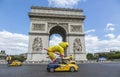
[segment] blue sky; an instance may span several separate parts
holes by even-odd
[[[85,37],[86,45],[86,51],[89,52],[95,53],[96,52],[100,52],[112,50],[120,50],[120,9],[120,0],[0,0],[0,41],[0,50],[7,50],[5,51],[9,54],[14,54],[27,52],[28,48],[28,35],[30,24],[30,20],[28,16],[28,12],[30,12],[30,7],[33,6],[38,6],[53,7],[68,8],[83,9],[84,13],[83,13],[86,17],[85,21],[84,22],[84,31],[86,35]]]

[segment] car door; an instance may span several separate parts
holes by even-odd
[[[60,64],[60,67],[56,68],[55,71],[68,71],[69,69],[69,65],[67,64]]]
[[[62,64],[61,69],[64,71],[68,71],[69,69],[69,64]]]

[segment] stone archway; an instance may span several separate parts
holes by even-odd
[[[76,61],[77,60],[87,60],[86,57],[85,45],[85,41],[84,37],[85,37],[84,31],[84,27],[83,22],[85,18],[85,16],[83,14],[83,10],[79,9],[72,9],[58,8],[40,7],[36,6],[32,6],[31,8],[31,12],[29,12],[30,22],[29,42],[29,46],[28,51],[27,61],[45,61],[50,60],[46,58],[47,56],[46,52],[47,53],[44,49],[49,47],[49,39],[51,35],[56,33],[61,35],[63,39],[63,41],[65,41],[69,43],[69,47],[67,49],[65,54],[68,56],[70,55],[74,55]]]
[[[52,28],[49,33],[50,33],[49,37],[53,34],[60,34],[62,36],[63,40],[61,40],[65,42],[66,40],[66,31],[64,30],[65,29],[60,26],[56,26]]]
[[[66,33],[65,29],[60,26],[55,26],[52,28],[51,29],[49,33],[51,33],[49,35],[49,39],[51,35],[54,34],[60,34],[62,37],[62,41],[66,42]],[[67,50],[65,50],[65,54],[67,57]]]

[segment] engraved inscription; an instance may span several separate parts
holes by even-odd
[[[32,30],[35,31],[45,31],[45,24],[33,23],[32,26]]]
[[[71,27],[70,31],[73,32],[82,32],[82,28],[81,25],[71,25]]]

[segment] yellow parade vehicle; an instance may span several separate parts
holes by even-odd
[[[62,71],[68,71],[73,72],[78,71],[78,67],[79,68],[76,63],[75,61],[67,61],[69,62],[64,62],[60,63],[56,62],[57,63],[49,63],[47,66],[47,71],[49,72]]]
[[[22,62],[19,61],[19,60],[15,60],[13,61],[8,65],[11,66],[22,66]]]
[[[73,59],[72,55],[68,56],[68,57],[64,55],[65,51],[65,49],[70,45],[66,42],[62,42],[60,43],[58,44],[60,45],[50,46],[50,47],[46,49],[45,47],[46,52],[47,50],[47,55],[48,55],[52,62],[47,65],[47,70],[48,72],[63,71],[69,71],[73,72],[78,71],[78,67],[76,63],[76,61],[71,60]]]

